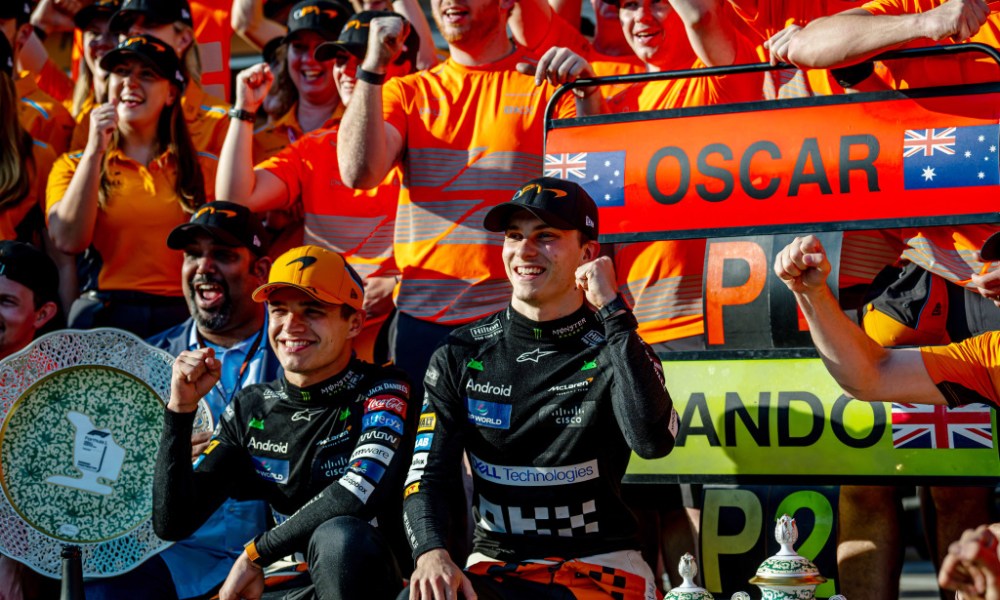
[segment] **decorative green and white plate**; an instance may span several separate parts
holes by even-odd
[[[126,572],[169,545],[155,536],[151,526],[153,470],[162,427],[164,403],[169,394],[172,356],[117,328],[86,331],[65,330],[41,337],[22,351],[0,362],[0,483],[3,493],[0,503],[0,551],[23,562],[44,575],[60,577],[60,545],[69,543],[81,546],[85,577],[111,576]],[[198,419],[201,430],[211,430],[211,415],[203,405]]]

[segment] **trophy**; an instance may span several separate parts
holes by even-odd
[[[670,590],[663,599],[666,600],[714,600],[713,595],[703,588],[696,585],[694,581],[698,571],[696,562],[693,556],[689,553],[685,553],[680,560],[678,569],[683,581],[681,585]]]
[[[762,590],[762,600],[813,600],[815,596],[815,588],[827,580],[819,574],[818,569],[812,562],[796,553],[793,547],[799,535],[794,519],[787,514],[778,519],[775,531],[775,537],[781,547],[778,553],[764,561],[758,569],[755,577],[748,581]]]

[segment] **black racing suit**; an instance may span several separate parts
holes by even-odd
[[[376,519],[381,530],[391,538],[393,525],[399,523],[401,485],[412,427],[408,420],[409,385],[403,373],[353,359],[344,371],[321,383],[305,388],[294,387],[283,377],[271,383],[248,386],[240,391],[226,410],[209,445],[192,467],[191,434],[194,413],[182,414],[165,411],[165,425],[159,449],[155,471],[153,521],[156,534],[165,539],[184,539],[199,526],[227,498],[266,500],[277,514],[291,516],[257,538],[256,547],[264,564],[295,552],[304,552],[314,530],[329,519],[346,515],[369,521]],[[401,539],[401,525],[394,530]]]
[[[507,562],[550,557],[573,558],[638,548],[635,519],[621,499],[620,486],[632,449],[645,458],[666,455],[672,449],[678,420],[664,386],[661,363],[635,332],[636,320],[628,310],[599,323],[591,310],[582,308],[566,318],[536,323],[509,309],[455,330],[433,356],[425,378],[425,402],[421,412],[412,464],[405,483],[404,522],[415,557],[445,544],[446,503],[441,497],[466,450],[473,470],[475,534],[474,551]]]

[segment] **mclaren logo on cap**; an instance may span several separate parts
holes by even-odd
[[[370,27],[370,23],[363,23],[356,19],[351,19],[345,26],[344,30],[353,29],[360,30],[361,28],[365,28]]]
[[[218,209],[212,206],[205,206],[197,211],[192,218],[192,222],[205,214],[219,214],[233,219],[238,214],[234,211],[223,209]]]
[[[290,266],[296,263],[301,263],[300,272],[312,266],[316,263],[318,259],[312,256],[303,256],[292,260],[285,265]]]
[[[294,19],[301,19],[310,14],[314,14],[319,15],[324,14],[329,18],[336,18],[338,15],[338,11],[331,9],[322,9],[316,5],[304,7],[296,11],[293,16]]]
[[[552,192],[556,198],[565,197],[568,195],[565,191],[554,188],[543,188],[541,185],[534,183],[523,186],[515,195],[514,199],[533,191],[539,194],[543,192]]]

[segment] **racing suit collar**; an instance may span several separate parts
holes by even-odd
[[[351,360],[344,370],[329,378],[313,385],[301,388],[292,384],[283,376],[282,383],[285,391],[289,399],[294,401],[313,404],[336,401],[343,397],[344,393],[355,389],[358,383],[363,377],[358,358],[353,354]]]
[[[512,335],[519,338],[532,341],[549,341],[556,342],[580,337],[595,326],[594,315],[593,311],[584,305],[579,309],[570,315],[554,320],[541,322],[532,320],[522,315],[509,306],[505,312],[506,317],[510,324],[509,330]]]

